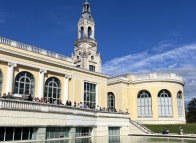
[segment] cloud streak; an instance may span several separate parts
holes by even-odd
[[[192,97],[196,97],[196,43],[176,47],[170,44],[163,43],[158,47],[154,47],[150,50],[135,54],[131,54],[108,61],[103,64],[103,73],[113,76],[123,74],[129,73],[148,72],[172,72],[177,73],[182,76],[186,84],[185,87],[186,102],[190,101]],[[170,50],[167,49],[172,49]]]

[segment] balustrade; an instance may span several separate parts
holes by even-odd
[[[120,118],[118,117],[125,118],[129,118],[129,115],[124,113],[106,112],[96,111],[88,109],[79,108],[66,106],[60,105],[50,104],[46,103],[32,102],[20,100],[10,99],[0,99],[0,109],[17,110],[40,112],[57,113],[62,114],[77,114],[86,116],[105,117]]]
[[[178,75],[174,73],[146,73],[142,74],[139,74],[133,75],[132,74],[131,79],[126,78],[128,77],[123,76],[113,77],[108,79],[109,84],[111,82],[116,82],[120,81],[129,82],[127,81],[134,82],[140,81],[153,80],[172,80],[180,82],[184,82],[183,81],[182,77],[181,77]]]
[[[51,57],[61,60],[65,61],[72,62],[72,59],[63,55],[59,54],[49,51],[39,48],[25,44],[11,40],[1,37],[0,38],[0,44],[2,44],[15,47],[18,48],[32,52],[40,54]]]

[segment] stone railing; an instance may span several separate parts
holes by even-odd
[[[96,45],[97,45],[97,43],[94,39],[90,38],[80,38],[82,39],[78,39],[75,41],[75,45],[79,44],[77,43],[87,42],[92,43]]]
[[[163,81],[163,80],[168,81],[175,81],[179,82],[184,83],[182,77],[174,73],[146,73],[142,74],[131,75],[130,74],[130,78],[128,78],[129,75],[125,75],[114,77],[112,77],[108,79],[108,83],[124,82],[126,83],[131,82],[131,83],[134,82],[152,81],[160,81],[158,80]]]
[[[104,112],[87,109],[73,107],[61,105],[58,105],[46,103],[32,102],[20,100],[10,99],[4,99],[0,98],[0,110],[4,109],[7,110],[16,110],[27,111],[40,112],[51,113],[68,114],[90,116],[99,117],[103,117],[120,118],[129,118],[129,114],[124,113],[108,112]]]
[[[178,75],[174,73],[146,73],[144,74],[140,74],[134,75],[132,81],[139,81],[154,80],[171,80],[183,82],[182,76],[181,78],[179,75]]]
[[[108,79],[108,83],[119,82],[128,82],[128,78],[127,78],[123,76],[118,76],[116,77],[112,77]]]
[[[18,42],[11,40],[1,37],[0,38],[0,44],[2,44],[18,48],[28,51],[36,53],[50,57],[65,61],[70,62],[72,63],[72,59],[63,55],[55,53],[55,52],[48,51],[43,49],[32,46]]]

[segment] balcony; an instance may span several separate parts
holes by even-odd
[[[75,42],[75,46],[81,43],[85,43],[83,42],[94,44],[92,45],[97,46],[97,43],[94,39],[90,38],[80,38],[82,39],[77,39]]]
[[[47,103],[31,102],[21,100],[9,99],[2,99],[1,97],[0,102],[0,113],[1,117],[0,126],[34,126],[108,126],[112,125],[119,126],[128,126],[129,122],[129,114],[121,113],[106,112],[96,111],[88,109],[78,108],[74,107],[70,107],[62,105],[51,104]]]

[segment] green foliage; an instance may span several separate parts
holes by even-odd
[[[189,123],[194,122],[196,122],[196,98],[193,98],[189,103],[187,109],[188,109],[187,116],[186,115],[187,122],[191,122]]]
[[[184,134],[196,134],[196,123],[188,123],[190,124],[185,124],[181,125],[177,124],[179,125],[144,125],[153,131],[155,133],[161,133],[164,129],[169,130],[169,133],[174,133],[179,134],[179,127],[182,127]]]

